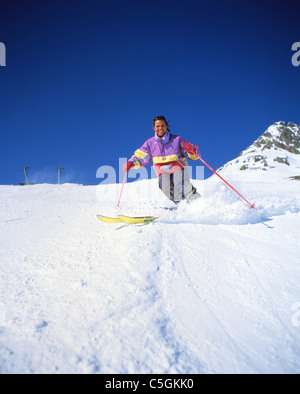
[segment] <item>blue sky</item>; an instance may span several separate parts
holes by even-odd
[[[130,157],[137,148],[153,135],[152,120],[155,115],[164,115],[169,119],[172,132],[199,146],[203,159],[216,169],[235,157],[255,140],[270,125],[279,120],[291,121],[300,124],[300,68],[292,65],[292,44],[300,40],[299,20],[300,6],[298,1],[249,1],[153,0],[149,1],[91,0],[53,1],[2,0],[0,8],[0,41],[6,45],[6,67],[0,67],[0,184],[15,184],[25,181],[21,169],[28,165],[29,180],[36,182],[57,182],[56,168],[63,167],[62,182],[97,184],[102,180],[96,178],[97,169],[104,165],[118,168],[119,158]],[[205,168],[205,178],[212,173]]]

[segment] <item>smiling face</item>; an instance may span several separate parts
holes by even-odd
[[[154,123],[154,127],[153,127],[155,132],[158,137],[161,138],[164,136],[167,131],[168,126],[164,120],[156,120]]]

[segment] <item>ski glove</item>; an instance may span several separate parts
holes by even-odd
[[[134,167],[134,163],[132,161],[128,161],[128,162],[124,164],[123,169],[124,172],[127,173],[128,173],[131,168]]]
[[[183,141],[182,146],[183,151],[184,151],[190,154],[197,155],[198,155],[199,149],[197,145],[194,145],[188,142],[184,142]]]

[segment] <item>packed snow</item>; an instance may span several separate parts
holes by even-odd
[[[115,209],[121,185],[84,186],[72,184],[23,186],[0,186],[0,281],[0,373],[266,373],[300,373],[300,249],[299,236],[300,214],[300,182],[281,178],[266,181],[249,170],[247,176],[227,179],[257,208],[252,209],[215,175],[204,181],[192,180],[203,197],[189,204],[183,202],[176,209],[158,189],[157,180],[146,180],[126,184],[119,210]],[[116,216],[117,212],[127,215],[149,215],[160,216],[155,222],[143,226],[102,223],[96,215]]]

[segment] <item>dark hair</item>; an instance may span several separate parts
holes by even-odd
[[[163,120],[166,124],[167,126],[167,130],[170,131],[169,124],[169,120],[168,122],[164,116],[156,116],[155,118],[154,116],[153,122],[153,126],[155,125],[155,121],[159,120]]]

